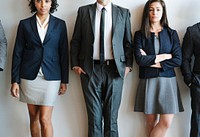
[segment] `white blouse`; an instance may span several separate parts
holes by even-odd
[[[49,17],[49,14],[46,20],[45,20],[43,24],[41,22],[38,16],[36,14],[37,23],[37,27],[40,38],[42,43],[43,43],[44,40],[47,32],[49,20],[50,15]],[[40,76],[44,76],[43,71],[42,73],[42,68],[40,67],[38,74]]]
[[[42,44],[44,40],[47,32],[49,20],[50,15],[49,17],[49,14],[46,20],[45,20],[43,24],[41,22],[38,16],[36,14],[37,23],[37,27],[40,38],[42,42]]]

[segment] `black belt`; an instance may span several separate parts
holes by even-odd
[[[107,60],[103,62],[103,64],[108,66],[112,64],[115,64],[115,60]],[[100,60],[94,60],[94,64],[101,64]]]

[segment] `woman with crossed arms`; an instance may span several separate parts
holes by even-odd
[[[165,4],[163,0],[148,0],[144,8],[141,29],[135,33],[134,40],[134,52],[137,64],[139,65],[139,77],[140,79],[136,96],[135,103],[135,112],[144,112],[146,117],[147,135],[149,137],[164,137],[168,128],[169,128],[173,119],[175,113],[183,111],[183,108],[178,87],[175,74],[174,68],[180,66],[182,60],[181,49],[177,32],[169,27],[167,17]]]

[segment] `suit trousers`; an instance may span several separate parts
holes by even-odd
[[[118,111],[120,106],[123,84],[123,78],[120,77],[116,67],[115,63],[103,64],[102,65],[98,63],[96,65],[94,62],[93,74],[89,77],[88,75],[82,74],[81,75],[81,79],[82,87],[86,104],[88,117],[88,137],[118,137],[118,123],[117,125]]]
[[[200,80],[200,75],[194,75],[191,87],[190,86],[191,94],[191,106],[192,110],[191,121],[191,126],[190,137],[200,137],[200,82],[199,84]]]

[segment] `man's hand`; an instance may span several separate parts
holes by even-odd
[[[124,76],[125,78],[130,71],[130,68],[128,67],[126,67],[125,70],[125,76]]]
[[[74,68],[73,66],[73,70],[76,74],[80,75],[81,73],[86,74],[86,73],[81,67],[75,66]]]

